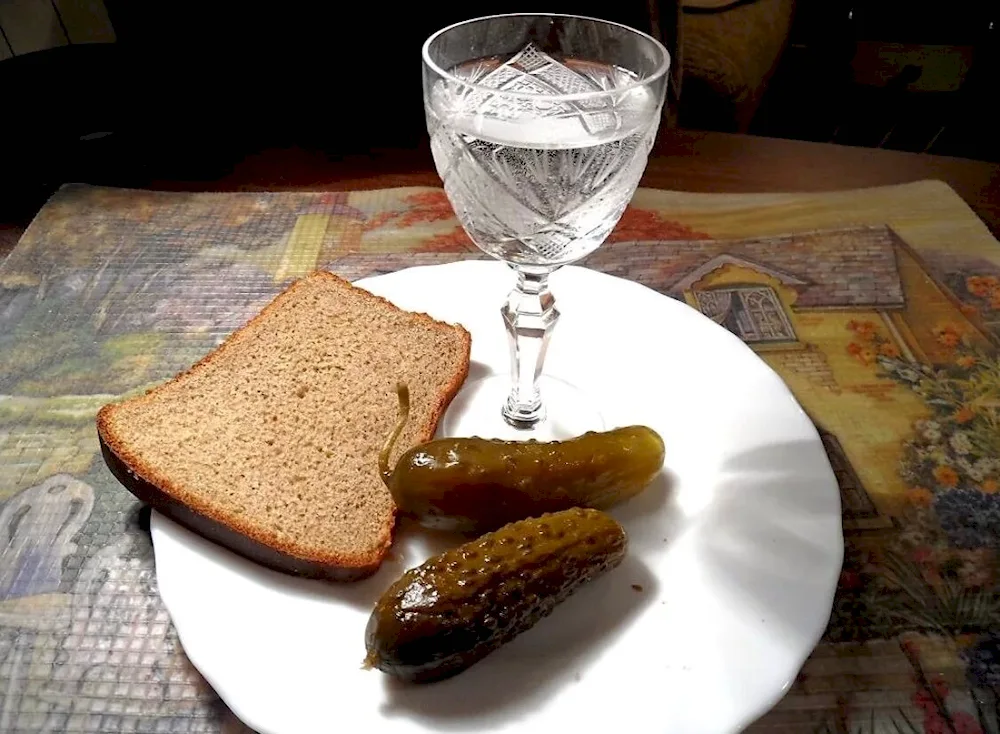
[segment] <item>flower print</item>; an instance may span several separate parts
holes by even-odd
[[[974,687],[1000,687],[1000,635],[992,632],[978,639],[976,644],[960,652],[961,657],[966,665],[966,676],[970,684]]]
[[[956,423],[963,424],[970,422],[975,416],[975,414],[971,407],[964,405],[953,415],[953,419]]]
[[[442,253],[470,251],[475,251],[475,246],[470,238],[463,228],[459,227],[450,232],[436,235],[419,244],[415,251],[419,252]]]
[[[906,491],[906,497],[909,503],[916,506],[928,507],[933,504],[934,497],[932,492],[926,488],[922,487],[912,487]]]
[[[875,326],[871,322],[865,321],[856,332],[861,339],[865,341],[871,341],[878,335]]]
[[[975,357],[971,355],[964,355],[955,360],[957,365],[967,369],[974,367],[977,361]]]
[[[958,483],[959,477],[957,473],[951,466],[945,465],[940,465],[933,470],[932,474],[939,485],[944,487],[951,488],[955,487]]]
[[[985,588],[991,586],[994,581],[994,577],[987,565],[979,565],[963,564],[958,571],[958,577],[963,586],[971,588]]]
[[[997,548],[1000,544],[1000,494],[987,494],[971,489],[955,489],[936,493],[934,508],[939,524],[947,535],[951,545],[960,549]]]
[[[979,486],[980,491],[986,494],[996,494],[1000,489],[1000,484],[998,484],[997,480],[991,478],[983,481]]]
[[[940,674],[927,677],[928,686],[921,685],[911,698],[912,703],[923,712],[923,734],[984,734],[974,716],[962,711],[948,712],[947,701],[950,694],[950,689],[944,677]]]
[[[838,585],[840,589],[858,589],[864,587],[864,582],[862,576],[858,571],[844,569],[841,573]]]
[[[875,324],[871,321],[859,321],[851,319],[848,323],[847,328],[858,336],[862,341],[870,341],[875,337],[877,333]]]
[[[938,422],[930,420],[919,420],[915,425],[919,433],[927,440],[933,442],[938,441],[941,437],[941,427]]]
[[[977,460],[974,465],[973,470],[976,475],[975,480],[979,481],[989,476],[995,472],[997,463],[995,459],[987,457],[984,457]]]
[[[961,334],[953,325],[949,324],[936,328],[934,332],[935,337],[940,344],[948,348],[953,348],[958,346],[961,342]]]
[[[963,456],[959,456],[956,460],[955,463],[961,471],[975,479],[975,476],[973,476],[976,472],[974,465],[969,459]],[[938,462],[942,464],[946,462]]]
[[[912,484],[916,484],[924,479],[924,478],[918,468],[909,464],[910,463],[905,461],[900,464],[900,478],[905,482]]]
[[[898,358],[900,355],[900,350],[896,345],[890,342],[885,342],[878,347],[878,351],[879,355],[891,358]]]
[[[914,562],[921,564],[930,562],[933,556],[933,549],[928,546],[921,546],[913,549],[911,556]]]
[[[983,481],[986,477],[986,473],[982,467],[970,462],[964,461],[966,462],[960,462],[960,467],[973,481],[978,482]]]
[[[964,586],[984,588],[993,584],[994,580],[993,567],[993,552],[988,549],[975,549],[973,550],[956,550],[952,551],[957,564],[956,573],[958,578]]]
[[[852,341],[846,348],[847,353],[854,357],[860,362],[865,365],[871,364],[876,360],[877,352],[872,348]]]
[[[939,674],[928,676],[929,680],[930,686],[937,698],[942,701],[946,700],[950,694],[950,689],[943,675]]]
[[[911,700],[916,707],[924,711],[934,711],[936,704],[933,696],[927,690],[919,690],[913,695]]]
[[[408,227],[421,223],[431,223],[450,220],[455,218],[454,209],[443,190],[433,190],[411,194],[404,199],[411,208],[400,219],[399,226]]]
[[[973,715],[966,712],[958,711],[951,715],[952,720],[951,725],[943,730],[949,734],[953,731],[956,734],[985,734]],[[941,723],[946,724],[943,720]]]
[[[693,240],[710,239],[712,235],[692,229],[681,223],[667,218],[658,212],[628,206],[608,239],[609,242],[630,241],[673,240]]]
[[[949,465],[952,463],[953,459],[946,450],[937,446],[933,446],[928,448],[928,457],[935,465]]]
[[[972,452],[974,447],[967,432],[959,431],[952,435],[949,441],[952,450],[958,455],[963,456]]]
[[[1000,284],[995,276],[969,276],[966,280],[966,289],[973,295],[983,298],[990,296],[997,288]]]
[[[901,379],[908,382],[917,383],[920,381],[921,377],[920,373],[915,370],[908,368],[900,368],[897,373]]]

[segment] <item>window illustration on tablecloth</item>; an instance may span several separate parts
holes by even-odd
[[[764,343],[793,342],[797,340],[793,327],[776,292],[770,286],[752,285],[693,291],[698,307],[702,313],[728,329],[749,344]]]

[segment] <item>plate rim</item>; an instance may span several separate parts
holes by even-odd
[[[824,466],[827,482],[837,504],[836,543],[823,550],[831,563],[821,607],[830,611],[812,620],[808,637],[810,644],[792,655],[794,662],[782,676],[785,682],[770,697],[755,699],[756,703],[726,731],[739,732],[768,712],[783,699],[822,638],[830,619],[845,551],[840,489],[828,460]],[[816,427],[781,376],[741,339],[679,299],[673,298],[637,281],[581,265],[567,265],[560,271],[583,271],[619,281],[629,287],[637,287],[678,307],[687,308],[708,327],[717,329],[730,337],[734,348],[741,349],[775,377],[776,382],[798,409],[806,416],[811,440],[822,448],[822,439]],[[197,650],[192,654],[184,641],[185,633],[175,620],[175,614],[169,602],[162,594],[157,575],[157,589],[180,641],[183,652],[228,708],[247,726],[264,731],[243,708],[237,697],[224,695],[225,686],[217,677],[211,665],[202,666]],[[403,277],[416,271],[451,269],[506,269],[505,263],[490,259],[475,258],[409,266],[394,271],[366,276],[351,282],[366,291],[370,281]],[[151,514],[150,528],[155,568],[159,565],[156,537],[176,529],[215,546],[224,553],[232,552],[192,533],[154,510]]]

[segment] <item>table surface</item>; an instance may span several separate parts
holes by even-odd
[[[749,343],[784,379],[819,429],[839,482],[844,513],[846,559],[828,631],[784,700],[752,729],[760,734],[914,732],[1000,734],[1000,445],[1000,251],[988,228],[970,212],[963,199],[996,231],[998,167],[974,162],[713,134],[671,133],[656,154],[645,179],[642,189],[610,238],[585,264],[636,281],[714,316]],[[298,149],[255,154],[217,182],[150,181],[150,188],[180,190],[284,190],[288,193],[209,195],[66,187],[45,207],[0,271],[0,730],[27,733],[168,731],[234,734],[243,730],[186,660],[156,591],[155,572],[139,503],[110,476],[99,456],[93,425],[95,410],[108,401],[164,380],[197,360],[295,278],[319,266],[353,279],[410,265],[449,261],[473,251],[440,188],[360,191],[438,183],[425,152],[391,153],[334,161]],[[859,191],[845,189],[940,178],[955,189],[931,181]],[[351,193],[302,193],[303,188],[356,190]],[[827,193],[739,194],[774,190]]]
[[[1000,165],[949,157],[723,133],[676,130],[665,131],[654,150],[640,186],[677,191],[725,193],[776,192],[815,192],[889,185],[927,179],[943,180],[956,190],[994,232],[1000,231]],[[153,182],[158,188],[204,190],[327,188],[335,190],[354,190],[409,186],[440,186],[428,149],[413,151],[378,151],[371,155],[332,160],[322,155],[294,149],[274,149],[249,157],[224,179],[216,182]]]
[[[889,185],[927,179],[945,180],[996,233],[1000,233],[1000,165],[956,158],[723,133],[676,130],[663,131],[640,185],[651,188],[695,192],[738,193],[761,192],[815,192]],[[271,149],[249,155],[225,177],[210,181],[149,180],[148,188],[168,190],[357,190],[409,186],[439,186],[429,150],[374,150],[370,155],[332,158],[320,152],[291,148]],[[0,259],[12,249],[28,222],[0,221]]]

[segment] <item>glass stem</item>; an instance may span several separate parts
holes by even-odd
[[[549,340],[559,316],[554,299],[548,288],[549,271],[525,271],[518,269],[518,281],[501,310],[509,338],[511,361],[512,390],[502,410],[503,417],[512,427],[529,430],[546,416],[538,386],[538,379],[541,374]]]

